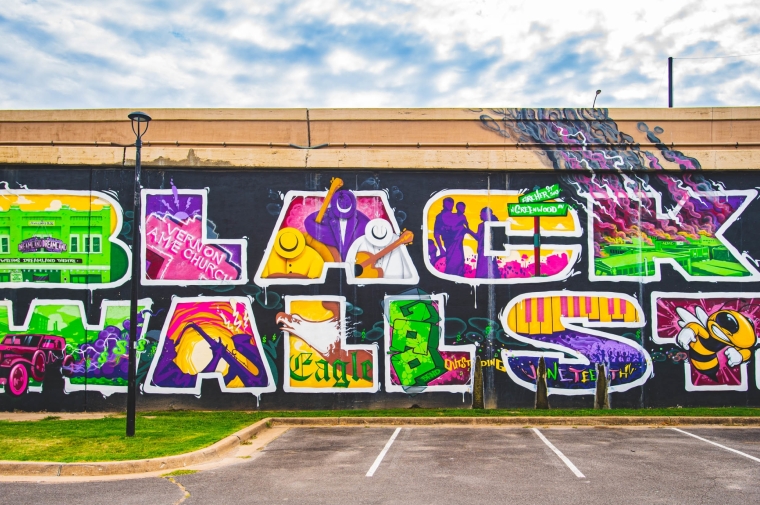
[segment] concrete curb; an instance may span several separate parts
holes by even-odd
[[[42,477],[101,476],[168,471],[208,462],[219,459],[238,447],[243,442],[250,439],[268,428],[268,419],[263,419],[225,438],[206,448],[184,454],[151,459],[108,462],[78,463],[29,462],[0,461],[0,475],[9,476],[38,476]]]
[[[300,417],[288,418],[271,418],[272,426],[290,427],[303,426],[362,426],[367,425],[404,426],[434,426],[438,425],[457,426],[667,426],[690,425],[749,426],[760,426],[760,417],[691,417],[634,416],[630,417],[614,416],[569,417],[518,416],[514,417],[353,417],[319,418]]]
[[[76,463],[31,462],[0,461],[0,475],[7,476],[72,477],[121,475],[173,470],[209,462],[220,459],[246,441],[270,427],[371,426],[608,426],[679,426],[692,425],[715,426],[760,426],[760,417],[747,417],[637,416],[627,417],[617,416],[565,417],[522,416],[518,417],[349,417],[319,418],[315,417],[269,418],[263,419],[208,447],[190,453],[153,459],[110,462]]]

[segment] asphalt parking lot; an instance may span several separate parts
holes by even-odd
[[[169,479],[157,478],[68,483],[0,483],[0,503],[41,505],[48,504],[236,504],[287,503],[310,504],[429,504],[447,502],[573,504],[604,503],[712,503],[735,504],[760,503],[760,428],[541,428],[372,427],[368,428],[346,427],[291,428],[261,449],[235,463]]]

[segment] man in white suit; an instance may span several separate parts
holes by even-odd
[[[346,256],[353,259],[355,263],[361,263],[355,259],[360,251],[375,255],[400,237],[394,233],[390,222],[380,218],[371,220],[366,226],[365,234],[354,243]],[[374,264],[375,268],[383,269],[383,279],[410,279],[415,274],[408,264],[403,251],[405,245],[401,245],[377,260]]]

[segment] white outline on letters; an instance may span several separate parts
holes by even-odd
[[[591,252],[594,251],[594,218],[593,207],[595,200],[590,192],[584,196],[587,201],[586,209],[588,222],[589,277],[589,281],[628,282],[648,283],[661,281],[661,265],[668,264],[686,280],[709,282],[755,282],[759,280],[760,274],[747,258],[742,255],[734,246],[723,237],[724,232],[737,220],[757,196],[758,192],[754,189],[746,190],[733,190],[702,192],[694,192],[698,196],[703,196],[707,198],[716,198],[736,196],[746,196],[745,200],[726,220],[715,233],[714,238],[718,239],[729,251],[739,264],[746,268],[749,275],[740,277],[734,276],[696,276],[690,275],[672,258],[653,258],[655,272],[652,276],[640,275],[596,275],[596,259]],[[673,216],[677,216],[686,200],[682,201],[667,214],[662,211],[661,193],[654,191],[643,191],[639,192],[655,200],[656,220],[676,221]],[[611,198],[606,193],[598,193],[600,197]]]
[[[661,337],[658,332],[657,313],[657,304],[659,300],[676,299],[686,299],[699,300],[717,298],[739,299],[748,298],[760,298],[760,293],[686,293],[653,291],[651,295],[652,327],[652,341],[657,344],[674,344],[680,350],[687,353],[676,344],[676,337]],[[684,361],[684,372],[685,376],[684,389],[689,392],[710,391],[748,391],[748,362],[740,364],[740,373],[741,381],[739,385],[708,385],[698,386],[693,384],[691,377],[691,364],[688,359]],[[760,390],[760,367],[757,363],[757,358],[760,358],[760,351],[756,351],[756,381]]]
[[[528,298],[551,298],[556,296],[622,299],[632,304],[638,315],[638,321],[630,322],[593,322],[584,317],[560,317],[564,328],[610,340],[614,340],[635,349],[644,356],[646,367],[641,377],[631,383],[609,386],[609,392],[622,392],[644,384],[653,375],[653,365],[650,355],[643,346],[632,340],[612,334],[589,328],[643,328],[646,324],[643,310],[637,299],[627,294],[608,292],[552,291],[527,293],[513,298],[499,315],[499,321],[506,334],[519,341],[544,348],[555,349],[561,352],[514,351],[501,349],[502,360],[509,376],[518,384],[532,391],[536,391],[536,385],[518,378],[509,365],[509,357],[548,357],[555,358],[562,364],[590,365],[588,358],[579,352],[558,344],[538,341],[522,335],[510,329],[508,323],[509,313],[515,305]],[[547,393],[567,396],[584,395],[595,395],[595,388],[581,389],[568,389],[549,387]],[[565,354],[570,354],[573,358],[564,358]]]
[[[412,271],[413,275],[408,279],[356,278],[353,267],[356,262],[325,262],[320,277],[312,279],[276,278],[271,279],[262,277],[267,261],[272,253],[275,239],[293,200],[298,197],[311,198],[325,198],[328,191],[287,191],[282,208],[267,245],[262,259],[254,277],[254,282],[259,286],[282,285],[303,285],[324,284],[329,268],[344,268],[346,275],[346,283],[350,285],[368,285],[383,284],[414,285],[419,282],[419,274],[410,256],[406,245],[399,248],[405,260]],[[395,234],[400,235],[401,231],[384,191],[373,190],[371,191],[352,191],[356,198],[365,197],[379,197]]]
[[[342,296],[284,296],[285,302],[285,313],[291,314],[290,309],[292,301],[307,301],[338,302],[340,306],[340,314],[339,318],[341,350],[346,352],[355,351],[368,351],[372,356],[373,371],[372,376],[373,386],[363,388],[352,388],[330,387],[321,388],[307,387],[293,387],[290,383],[290,333],[283,330],[284,342],[284,351],[283,356],[284,372],[286,376],[283,380],[283,390],[288,393],[374,393],[378,391],[379,382],[377,365],[379,348],[376,344],[346,344],[346,298]],[[294,335],[309,345],[307,337]]]
[[[276,392],[276,385],[273,381],[270,367],[260,338],[252,308],[250,297],[203,297],[172,298],[172,303],[164,323],[156,350],[143,386],[144,392],[158,394],[192,394],[200,397],[203,379],[217,379],[220,389],[222,393],[250,393],[258,397],[263,393]],[[247,312],[252,332],[266,372],[267,385],[262,387],[229,388],[224,382],[222,374],[218,372],[197,373],[195,387],[164,387],[153,385],[152,381],[158,361],[163,351],[164,345],[177,305],[192,303],[226,303],[231,305],[233,301],[244,305]]]
[[[525,278],[516,277],[506,278],[470,278],[440,272],[431,264],[427,250],[427,243],[431,231],[428,227],[428,214],[432,205],[447,196],[464,195],[502,197],[523,195],[522,192],[514,190],[443,190],[433,195],[427,202],[424,208],[422,229],[423,237],[423,256],[426,267],[431,274],[442,279],[459,283],[475,286],[483,284],[523,284],[553,282],[568,278],[572,274],[573,266],[579,261],[582,250],[582,244],[547,244],[541,243],[541,250],[546,251],[571,251],[567,266],[554,275],[545,277],[537,277],[533,276]],[[563,231],[553,230],[542,231],[541,237],[582,237],[583,230],[576,210],[569,206],[568,211],[573,219],[575,230]],[[511,231],[511,224],[507,220],[495,222],[487,222],[485,228],[487,236],[490,237],[492,227],[504,227],[506,232],[509,236],[534,237],[533,230]],[[506,252],[533,250],[533,244],[506,245],[504,250],[490,250],[490,240],[486,240],[487,247],[483,254],[497,258]],[[563,202],[558,198],[551,201]]]
[[[457,346],[445,344],[445,308],[446,294],[440,293],[438,294],[413,296],[415,295],[386,295],[384,299],[384,340],[386,348],[385,359],[385,377],[386,391],[406,393],[404,386],[391,383],[390,364],[391,355],[389,351],[391,343],[391,334],[392,330],[389,319],[389,311],[390,301],[430,301],[437,302],[440,321],[438,322],[440,337],[437,351],[444,351],[465,353],[470,352],[470,378],[466,384],[454,385],[442,385],[424,386],[424,392],[449,392],[453,393],[466,392],[472,392],[475,367],[475,345],[470,344]]]
[[[79,310],[80,315],[85,331],[102,331],[105,327],[107,308],[112,307],[127,307],[131,304],[129,300],[102,300],[100,314],[100,323],[89,325],[83,302],[79,300],[65,300],[34,299],[27,312],[25,322],[21,325],[13,325],[13,317],[12,302],[8,300],[0,300],[0,307],[6,307],[9,326],[9,333],[20,333],[27,332],[33,315],[37,307],[54,306],[76,306]],[[71,384],[70,379],[64,375],[64,394],[79,391],[97,391],[106,396],[116,393],[127,393],[127,386],[87,385]],[[141,327],[141,333],[136,340],[145,339],[151,316],[149,312],[144,314],[144,320]],[[150,298],[138,299],[138,307],[143,306],[145,310],[150,310],[153,302]],[[143,352],[137,351],[135,367],[138,366],[140,356]],[[63,336],[52,331],[50,335]]]
[[[241,245],[241,270],[239,279],[231,280],[169,279],[147,279],[146,265],[147,247],[146,237],[147,233],[146,224],[147,220],[146,205],[147,196],[173,195],[173,190],[169,189],[157,190],[143,189],[141,193],[141,284],[147,286],[160,286],[219,285],[239,285],[248,283],[247,262],[247,239],[207,239],[207,232],[208,212],[207,208],[208,194],[206,190],[177,189],[179,196],[199,195],[202,199],[201,227],[202,235],[202,244],[211,246]]]
[[[108,236],[108,240],[115,246],[122,247],[127,259],[127,267],[123,276],[108,283],[63,283],[7,282],[0,283],[0,288],[67,289],[92,290],[113,288],[125,284],[130,278],[132,256],[130,247],[118,238],[123,226],[123,209],[117,200],[108,194],[97,191],[57,190],[6,190],[0,190],[0,196],[12,195],[16,196],[20,195],[27,196],[35,195],[48,196],[79,196],[90,197],[90,207],[95,199],[101,199],[109,202],[113,209],[116,216],[116,224],[113,232]],[[43,264],[39,264],[37,268],[66,270],[66,265],[59,266]],[[35,268],[32,263],[28,268]],[[37,211],[24,211],[28,212],[39,212]]]

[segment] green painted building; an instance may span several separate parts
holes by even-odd
[[[109,240],[111,229],[111,206],[105,205],[99,210],[75,210],[64,204],[57,210],[33,211],[23,210],[15,203],[6,211],[0,211],[0,282],[59,283],[108,283],[113,280],[112,267],[112,244]]]
[[[623,276],[623,275],[650,276],[655,274],[655,259],[673,259],[691,276],[744,276],[750,273],[735,259],[728,250],[717,238],[700,236],[699,239],[682,241],[662,240],[651,236],[652,245],[638,239],[633,239],[631,243],[621,244],[609,244],[601,247],[603,257],[595,258],[596,275]]]

